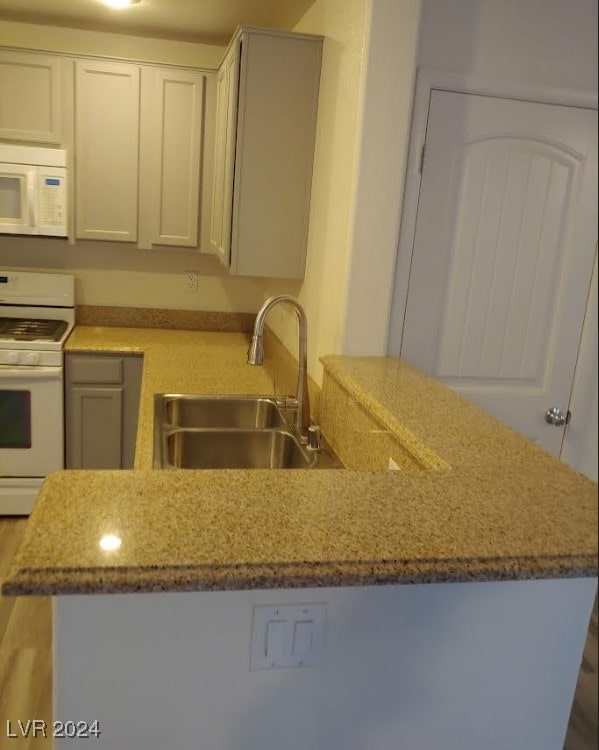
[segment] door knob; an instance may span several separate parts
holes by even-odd
[[[561,427],[567,424],[568,420],[568,413],[564,414],[560,408],[556,407],[552,407],[546,411],[545,416],[546,422],[552,425],[556,426]]]

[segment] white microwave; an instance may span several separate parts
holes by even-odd
[[[67,236],[67,183],[66,150],[0,144],[0,233],[30,235]]]

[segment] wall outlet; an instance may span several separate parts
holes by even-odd
[[[197,272],[193,271],[187,271],[185,274],[185,279],[186,289],[190,291],[198,291],[198,277]]]

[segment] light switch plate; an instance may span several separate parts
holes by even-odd
[[[250,670],[298,667],[313,667],[321,664],[324,653],[325,628],[327,604],[307,604],[254,606],[253,612],[250,662]]]

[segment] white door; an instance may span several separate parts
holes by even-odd
[[[597,240],[597,112],[585,109],[433,90],[431,97],[422,180],[402,342],[401,356],[466,396],[555,455],[559,455],[565,428],[548,424],[544,415],[553,406],[567,414]]]

